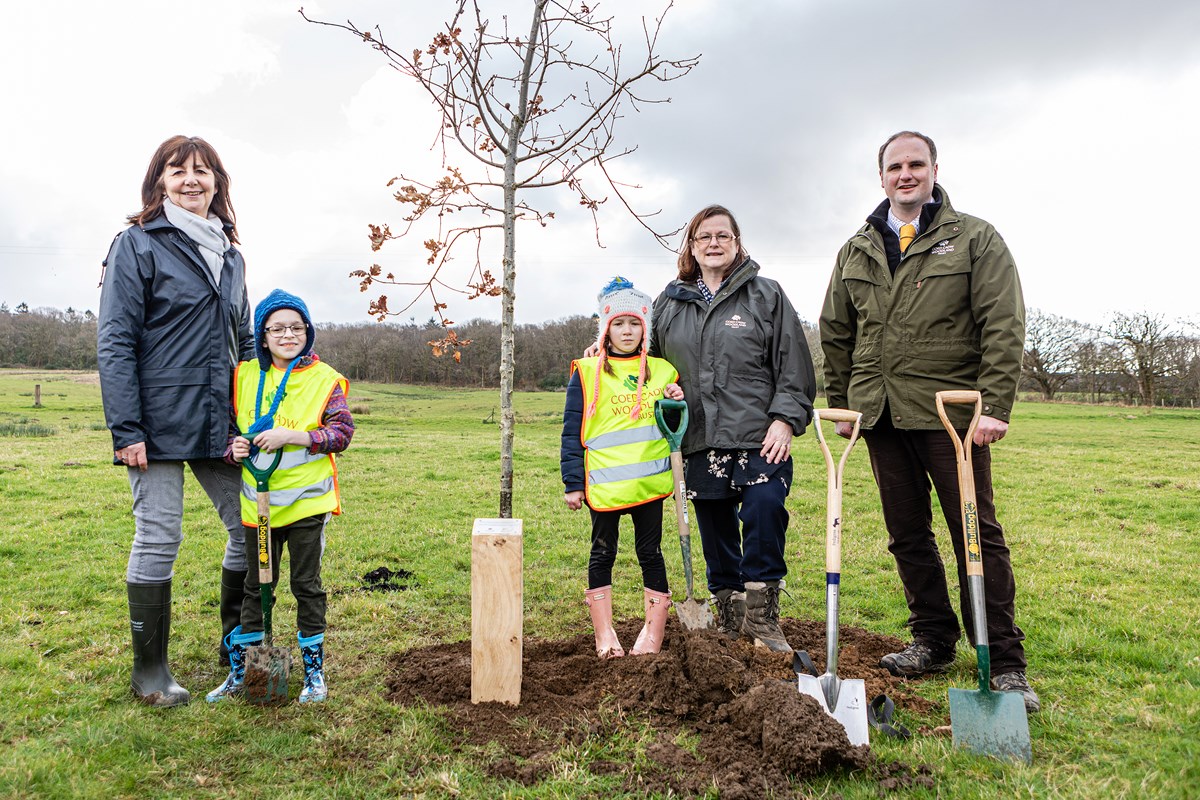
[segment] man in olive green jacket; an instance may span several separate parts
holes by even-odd
[[[961,611],[969,638],[973,638],[961,524],[955,450],[936,412],[935,393],[944,390],[979,390],[984,411],[974,437],[972,455],[975,476],[993,682],[997,689],[1020,691],[1030,712],[1041,707],[1028,683],[1022,633],[1014,621],[1015,585],[1009,552],[994,510],[989,447],[1005,435],[1017,390],[1024,339],[1024,303],[1015,263],[1000,235],[986,221],[954,211],[946,193],[937,182],[936,145],[925,135],[905,130],[889,138],[878,153],[881,183],[888,197],[840,251],[820,319],[826,390],[829,406],[860,410],[865,439],[880,492],[889,543],[906,593],[914,642],[902,652],[885,655],[880,664],[896,676],[909,677],[945,671],[953,662],[960,631],[932,527],[930,484],[936,489],[958,562]],[[947,407],[955,426],[965,431],[971,417],[963,406]],[[838,433],[848,437],[851,425],[839,423]]]

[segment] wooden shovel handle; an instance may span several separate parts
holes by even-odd
[[[841,422],[860,423],[862,414],[848,409],[832,408],[825,409],[814,409],[814,421],[825,420],[836,422]]]
[[[680,538],[681,550],[688,599],[692,599],[693,589],[693,578],[690,539],[690,527],[687,509],[686,488],[682,456],[681,452],[677,449],[670,452],[670,459],[674,488],[674,495],[678,533]]]
[[[860,432],[862,414],[856,410],[836,409],[814,409],[813,420],[818,442],[826,462],[828,479],[827,498],[826,567],[827,581],[831,575],[840,575],[842,496],[842,478],[846,462],[850,452],[856,442]],[[853,423],[853,428],[850,439],[843,452],[839,461],[835,463],[821,426],[822,420]]]
[[[980,391],[940,391],[934,396],[938,415],[955,445],[960,491],[961,516],[967,556],[967,575],[982,577],[983,572],[979,536],[975,484],[971,456],[971,441],[982,414],[982,399]],[[974,405],[973,414],[964,437],[960,438],[945,410],[945,404]]]
[[[264,488],[264,482],[260,482],[257,492],[257,504],[258,526],[257,530],[258,542],[258,564],[260,585],[270,585],[273,580],[273,557],[271,545],[270,526],[270,499],[269,490]]]

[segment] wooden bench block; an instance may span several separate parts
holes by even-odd
[[[472,620],[471,703],[496,702],[519,705],[522,671],[523,637],[523,525],[520,519],[475,519],[472,538]]]

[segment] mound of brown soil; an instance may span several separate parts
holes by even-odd
[[[932,786],[929,768],[874,764],[868,748],[851,746],[841,725],[824,713],[814,699],[798,693],[790,655],[775,654],[744,641],[729,641],[712,632],[687,632],[672,615],[661,654],[602,661],[596,657],[591,632],[562,640],[525,639],[520,706],[470,702],[470,641],[399,652],[390,659],[389,696],[395,703],[447,705],[452,722],[472,745],[498,744],[504,754],[487,766],[491,775],[532,786],[546,776],[562,746],[617,733],[634,716],[659,733],[648,749],[649,765],[591,761],[584,766],[596,774],[624,774],[627,790],[693,796],[717,788],[722,798],[794,797],[790,781],[838,770],[870,769],[883,785],[907,778],[912,782]],[[865,679],[868,698],[885,692],[904,710],[926,712],[933,704],[904,690],[902,682],[876,666],[881,656],[902,647],[900,640],[845,626],[840,633],[838,677]],[[824,669],[824,622],[783,619],[781,624],[792,646],[809,651],[820,670]],[[628,620],[616,626],[622,642],[632,645],[642,620]],[[680,731],[691,731],[699,739],[693,750],[674,743]]]

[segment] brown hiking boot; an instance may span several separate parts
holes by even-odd
[[[715,593],[716,617],[717,631],[724,636],[733,639],[740,637],[746,612],[746,593],[730,589],[720,589]]]
[[[1037,694],[1031,687],[1024,672],[1013,671],[1000,674],[991,678],[991,685],[994,690],[1017,692],[1022,695],[1027,713],[1035,713],[1040,711],[1040,700]]]
[[[889,671],[894,677],[913,678],[928,674],[938,674],[946,672],[955,660],[955,651],[953,647],[948,649],[934,648],[921,642],[914,642],[902,651],[885,655],[878,664]]]
[[[757,646],[764,646],[775,652],[793,652],[779,624],[780,606],[779,596],[784,585],[784,581],[756,582],[746,582],[745,618],[742,627],[742,632],[753,640]]]

